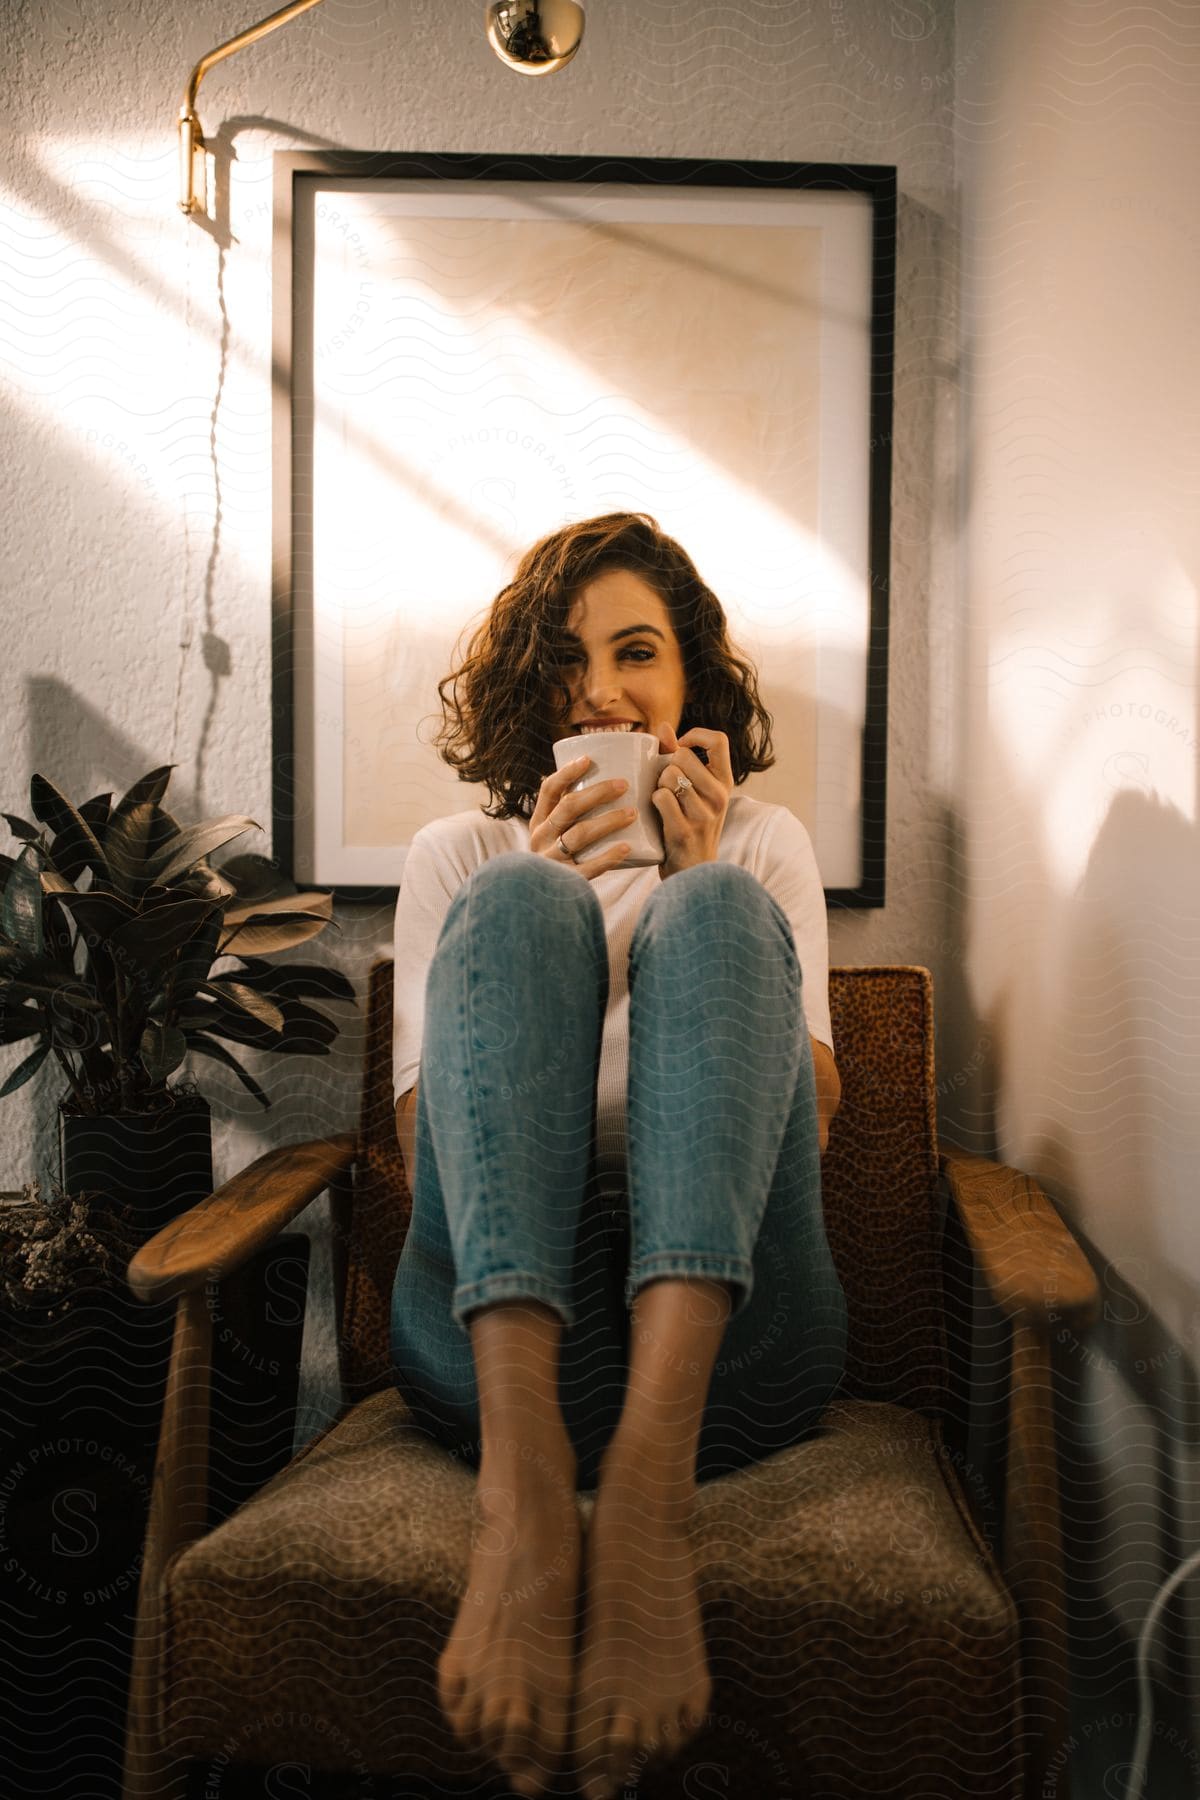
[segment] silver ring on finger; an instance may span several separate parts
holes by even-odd
[[[557,846],[565,858],[573,863],[576,861],[574,855],[565,844],[563,836],[561,833],[557,837],[556,842]]]
[[[678,800],[683,793],[694,788],[694,783],[686,775],[681,773],[674,790],[675,796]]]

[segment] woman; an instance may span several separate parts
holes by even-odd
[[[697,1484],[798,1441],[816,1426],[843,1368],[846,1306],[823,1228],[819,1160],[839,1097],[827,998],[828,949],[822,888],[806,831],[790,811],[734,792],[749,774],[775,762],[753,669],[730,648],[724,612],[682,548],[644,514],[615,513],[561,528],[530,548],[473,640],[464,666],[438,685],[448,721],[438,741],[444,760],[491,791],[493,806],[431,822],[413,837],[395,919],[397,1120],[414,1206],[392,1299],[395,1378],[416,1419],[479,1472],[468,1587],[437,1670],[441,1703],[456,1733],[500,1762],[518,1792],[541,1793],[567,1745],[588,1800],[612,1792],[636,1758],[694,1735],[712,1695],[687,1531]],[[627,844],[591,848],[634,814],[615,781],[570,792],[586,765],[587,726],[648,730],[670,756],[653,795],[667,851],[661,866],[620,869]],[[577,732],[581,762],[555,771],[553,742]],[[584,1556],[575,1494],[597,1489]]]

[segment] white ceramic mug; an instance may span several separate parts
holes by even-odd
[[[628,823],[618,820],[613,830],[583,849],[584,859],[595,856],[614,842],[629,842],[630,852],[617,867],[644,867],[661,864],[666,854],[660,817],[650,798],[663,768],[671,761],[671,754],[657,751],[658,738],[649,732],[633,730],[626,732],[602,732],[574,735],[557,740],[553,746],[556,766],[560,769],[585,754],[592,762],[567,791],[574,792],[622,776],[629,784],[625,791],[597,809],[601,811],[636,805],[639,816]]]

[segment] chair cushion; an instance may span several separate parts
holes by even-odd
[[[833,1401],[814,1437],[701,1488],[693,1530],[714,1693],[708,1721],[679,1760],[648,1763],[639,1790],[650,1797],[674,1795],[689,1764],[718,1760],[729,1792],[905,1793],[1018,1795],[1018,1619],[983,1538],[978,1534],[935,1423],[881,1401]],[[322,1768],[466,1780],[497,1771],[460,1746],[439,1713],[435,1664],[453,1623],[467,1570],[475,1474],[419,1429],[394,1389],[362,1400],[220,1527],[173,1558],[165,1580],[164,1642],[170,1699],[162,1722],[169,1742],[180,1753],[260,1766],[284,1758]],[[578,1502],[585,1527],[595,1496],[585,1491]]]

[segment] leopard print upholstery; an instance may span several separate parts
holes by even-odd
[[[850,1327],[846,1378],[815,1433],[793,1447],[703,1486],[692,1531],[714,1691],[704,1725],[680,1758],[651,1757],[633,1771],[647,1800],[680,1800],[706,1778],[723,1793],[844,1798],[884,1792],[898,1800],[978,1793],[1019,1800],[1022,1768],[1018,1617],[968,1500],[961,1467],[941,1435],[947,1362],[938,1266],[931,976],[920,967],[833,969],[829,992],[843,1099],[823,1165],[823,1199],[830,1242],[847,1294]],[[351,1404],[335,1424],[217,1529],[175,1556],[165,1572],[159,1718],[172,1753],[207,1762],[210,1771],[296,1761],[357,1774],[359,1795],[373,1794],[372,1776],[427,1777],[465,1792],[499,1773],[458,1745],[439,1713],[434,1666],[457,1611],[468,1562],[475,1473],[419,1430],[392,1382],[388,1358],[389,1293],[412,1207],[395,1136],[391,1081],[391,961],[380,959],[370,973],[367,1061],[343,1311],[343,1367]],[[595,1495],[577,1497],[585,1526]]]
[[[646,1800],[681,1800],[698,1792],[697,1770],[722,1794],[945,1800],[972,1793],[1019,1800],[1018,1618],[930,1420],[884,1402],[834,1400],[816,1437],[701,1487],[692,1530],[713,1693],[703,1725],[680,1757],[648,1756],[633,1767]],[[171,1746],[219,1775],[229,1760],[261,1767],[280,1762],[434,1780],[464,1793],[498,1771],[456,1741],[439,1710],[434,1669],[463,1593],[471,1535],[475,1473],[422,1432],[393,1388],[364,1399],[227,1522],[174,1559],[165,1587],[170,1676],[163,1722]],[[585,1490],[576,1502],[585,1529],[596,1497]]]
[[[390,957],[374,963],[369,975],[364,1078],[359,1127],[359,1144],[347,1247],[346,1278],[340,1348],[344,1391],[350,1401],[391,1386],[389,1323],[391,1292],[412,1212],[412,1199],[397,1138],[392,1068],[393,1010],[393,965]]]

